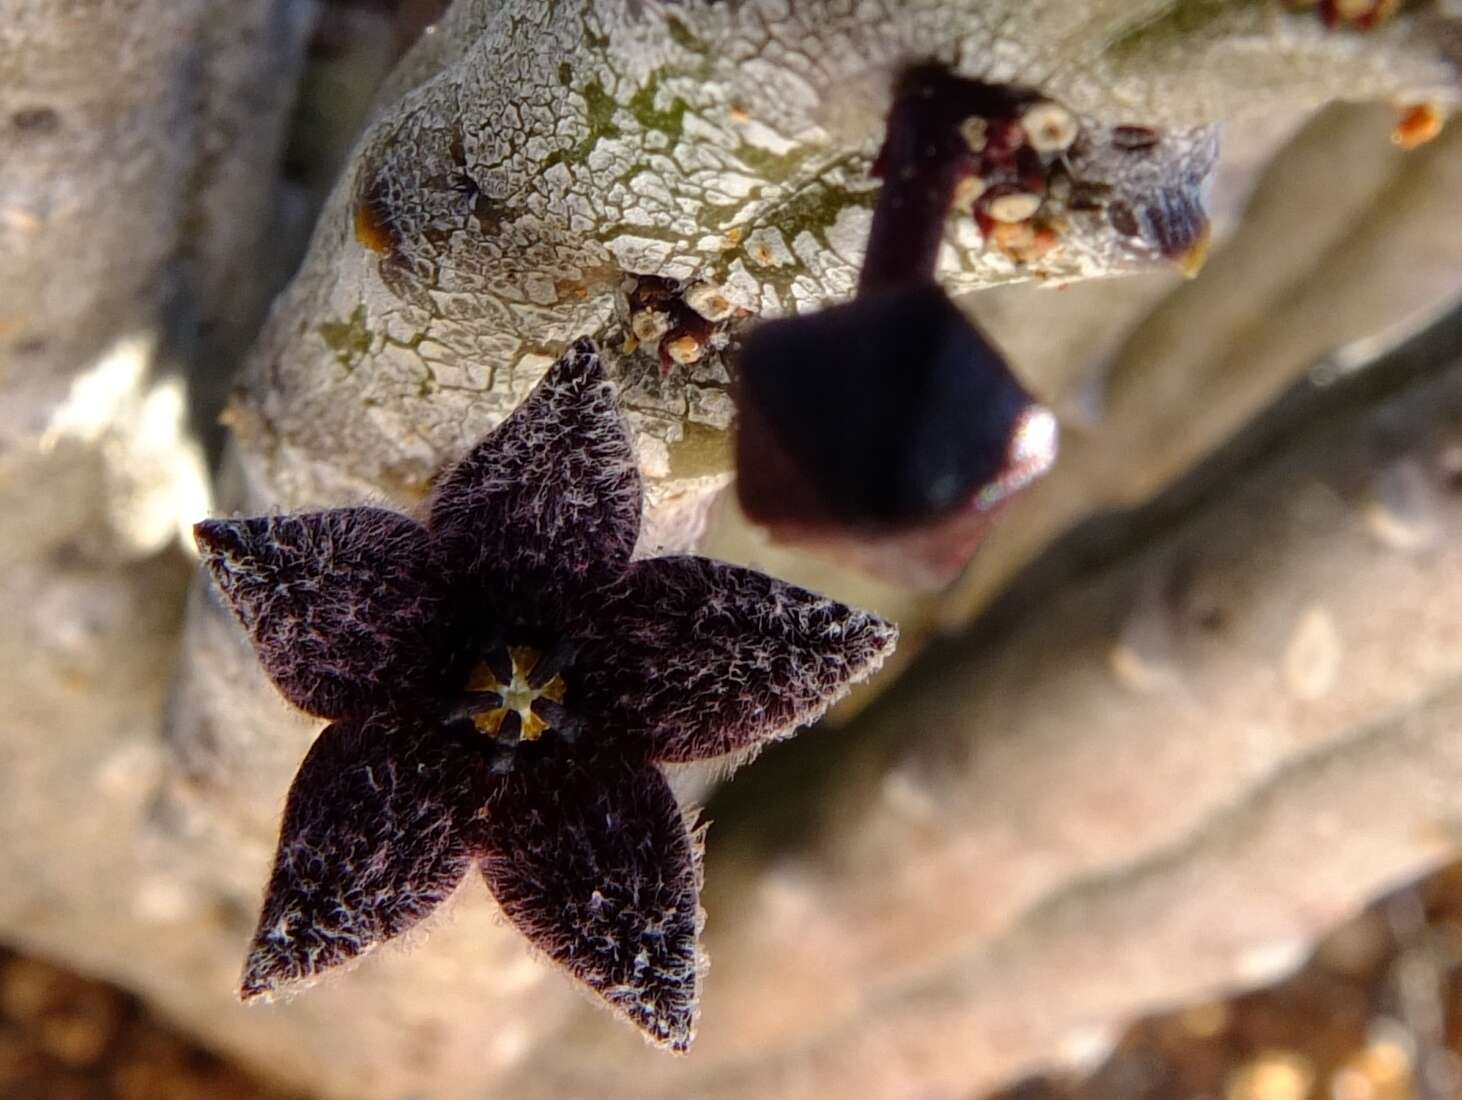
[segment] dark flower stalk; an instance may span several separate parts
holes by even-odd
[[[245,1000],[308,983],[419,923],[476,867],[507,917],[532,943],[662,1046],[684,1052],[693,1040],[701,972],[700,835],[672,795],[660,765],[720,758],[736,764],[816,717],[892,652],[897,630],[878,618],[750,570],[690,555],[634,560],[643,492],[628,432],[592,343],[582,339],[555,365],[517,411],[440,478],[421,518],[370,507],[199,523],[194,531],[207,568],[250,637],[267,673],[291,703],[330,722],[304,760],[287,799],[276,860],[241,985]]]
[[[857,294],[851,303],[762,325],[747,338],[738,360],[738,489],[744,512],[783,539],[824,544],[866,566],[914,585],[947,582],[968,559],[998,504],[1049,467],[1055,455],[1055,418],[1027,395],[995,349],[934,281],[946,219],[964,194],[984,229],[1033,217],[1046,179],[1042,154],[1074,139],[1074,121],[1063,110],[1026,91],[958,78],[935,66],[911,70],[899,83],[875,173],[883,178]]]
[[[858,289],[860,296],[933,280],[945,224],[961,183],[975,176],[975,152],[970,145],[968,120],[978,120],[984,146],[1001,145],[1014,150],[1009,131],[1023,104],[1035,101],[1035,96],[1006,87],[953,77],[940,67],[922,66],[903,75],[888,119],[886,139],[871,171],[885,182],[869,237]]]

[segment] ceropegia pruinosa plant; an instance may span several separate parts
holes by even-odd
[[[291,704],[330,722],[309,751],[289,792],[273,874],[242,979],[245,1000],[304,983],[411,928],[439,906],[475,868],[510,921],[537,947],[665,1048],[684,1052],[693,1040],[701,971],[700,840],[658,765],[721,758],[736,762],[817,717],[852,685],[877,669],[896,643],[896,628],[878,618],[750,570],[690,555],[631,559],[640,524],[643,491],[629,433],[591,341],[573,344],[514,413],[439,478],[420,518],[374,507],[202,522],[194,530],[207,567],[252,640],[266,671]]]

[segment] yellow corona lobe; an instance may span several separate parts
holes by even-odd
[[[529,684],[528,677],[542,656],[534,647],[514,646],[510,649],[512,669],[512,680],[506,684],[501,682],[486,662],[477,662],[469,675],[467,686],[468,691],[486,691],[498,694],[503,700],[502,705],[472,713],[474,727],[488,736],[497,737],[507,713],[516,711],[520,720],[520,740],[535,741],[550,727],[531,707],[539,697],[561,703],[566,693],[566,684],[561,675],[557,675],[537,689]]]

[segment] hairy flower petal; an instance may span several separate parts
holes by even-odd
[[[592,341],[581,338],[557,361],[516,411],[440,479],[430,504],[428,524],[454,574],[472,578],[495,607],[520,622],[551,615],[576,594],[613,576],[626,565],[638,535],[643,490],[628,430]]]
[[[289,793],[273,872],[242,980],[241,995],[245,1000],[314,978],[326,970],[345,964],[412,927],[440,906],[464,877],[478,851],[468,838],[476,836],[475,819],[488,794],[469,749],[439,729],[374,717],[334,724],[321,734],[304,760]]]
[[[417,697],[437,686],[449,637],[441,619],[444,601],[425,528],[404,515],[379,508],[359,507],[304,514],[201,522],[194,527],[195,539],[214,580],[250,636],[267,673],[291,703],[320,717],[341,718],[368,712],[387,701]]]
[[[880,618],[751,570],[699,557],[683,556],[639,560],[608,594],[604,609],[583,626],[576,676],[582,695],[574,702],[604,727],[640,742],[655,759],[674,763],[751,752],[817,718],[852,685],[874,672],[896,644],[897,628]]]
[[[488,855],[482,860],[483,875],[507,917],[530,941],[644,1031],[653,1043],[682,1053],[693,1040],[701,960],[696,941],[699,929],[699,846],[661,773],[652,766],[629,764],[612,757],[555,770],[551,777],[531,772],[513,775],[491,806],[486,821]]]

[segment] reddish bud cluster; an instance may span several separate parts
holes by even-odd
[[[1060,220],[1056,203],[1048,203],[1056,177],[1064,174],[1064,156],[1081,135],[1080,123],[1070,110],[1029,90],[955,79],[936,69],[925,68],[909,75],[896,114],[917,111],[921,116],[918,131],[942,136],[922,150],[905,148],[894,126],[872,170],[892,187],[903,188],[911,164],[937,151],[952,175],[952,207],[973,217],[987,243],[1019,263],[1030,263],[1052,250],[1059,241]]]
[[[687,366],[698,362],[709,348],[723,348],[728,341],[727,330],[731,319],[749,314],[726,297],[720,287],[705,281],[686,282],[654,275],[635,275],[626,281],[624,288],[628,304],[630,339],[628,351],[640,346],[655,349],[663,378],[677,365]]]
[[[1033,258],[1054,246],[1057,238],[1049,219],[1041,217],[1048,192],[1048,179],[1058,157],[1068,149],[1078,130],[1074,119],[1065,109],[1050,101],[1035,101],[1014,117],[980,120],[986,125],[962,127],[967,139],[977,138],[971,147],[972,164],[968,184],[962,184],[958,198],[973,194],[970,210],[986,240],[1015,259]],[[1026,116],[1044,123],[1037,138],[1025,125]],[[1044,250],[1033,249],[1037,232],[1047,242]]]

